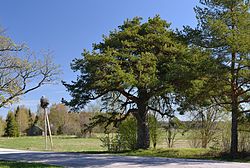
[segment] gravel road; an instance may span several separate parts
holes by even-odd
[[[62,166],[67,167],[78,167],[101,168],[99,167],[106,168],[133,168],[138,167],[145,168],[143,167],[150,168],[250,168],[250,163],[244,163],[226,162],[206,160],[184,159],[165,158],[143,157],[139,157],[117,156],[102,154],[87,154],[75,153],[53,152],[35,152],[29,151],[8,149],[4,149],[0,148],[0,160],[9,160],[29,162],[37,162],[42,163]]]

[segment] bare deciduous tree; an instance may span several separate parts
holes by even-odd
[[[43,53],[43,59],[37,59],[34,53],[31,53],[28,48],[24,45],[17,45],[9,38],[5,36],[0,29],[0,108],[8,105],[18,100],[18,98],[22,95],[32,91],[40,87],[44,84],[54,81],[59,73],[58,66],[53,63],[51,57],[51,53]]]
[[[198,131],[194,131],[193,129],[193,133],[196,134],[194,138],[196,138],[200,139],[202,149],[203,148],[207,148],[208,144],[215,138],[216,132],[218,132],[218,126],[219,122],[223,120],[226,116],[227,115],[222,109],[215,106],[210,106],[212,107],[201,108],[200,110],[191,112],[193,123],[191,127],[196,129]]]

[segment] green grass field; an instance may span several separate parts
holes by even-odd
[[[101,146],[101,142],[99,138],[101,136],[103,136],[103,134],[94,134],[94,138],[80,138],[73,136],[53,136],[53,146],[54,144],[52,151],[63,152],[81,152],[86,151],[90,152],[99,151],[103,151],[107,150],[102,147]],[[0,137],[0,148],[7,148],[20,149],[37,151],[41,151],[45,150],[45,141],[44,137],[40,136],[24,136],[22,137],[9,138],[7,137]],[[188,142],[184,139],[186,138],[178,134],[177,140],[175,143],[174,147],[177,148],[188,148],[189,146]],[[159,148],[166,148],[167,146],[166,141],[163,137],[163,135],[160,136],[157,146]],[[49,138],[48,140],[48,147],[50,147]]]
[[[79,138],[71,136],[53,136],[53,146],[54,144],[52,151],[65,152],[72,152],[93,151],[102,151],[105,149],[101,147],[101,141],[97,138]],[[36,136],[32,137],[23,137],[11,138],[1,137],[0,140],[0,148],[5,148],[20,149],[37,151],[41,151],[45,150],[45,142],[44,137],[40,136]],[[48,147],[50,147],[50,144],[48,139]]]

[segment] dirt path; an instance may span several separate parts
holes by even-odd
[[[0,160],[11,160],[29,162],[36,162],[57,165],[67,167],[83,167],[100,168],[98,167],[107,168],[133,168],[138,167],[145,168],[143,167],[152,168],[250,168],[250,163],[239,163],[229,162],[211,161],[205,160],[183,159],[164,158],[144,157],[133,157],[117,156],[101,154],[87,154],[73,153],[51,152],[35,152],[19,150],[5,149],[0,149]]]

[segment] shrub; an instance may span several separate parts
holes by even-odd
[[[120,124],[118,132],[120,137],[120,140],[122,145],[125,150],[129,149],[130,150],[134,150],[136,148],[137,138],[137,123],[134,117],[130,117]]]
[[[136,147],[136,138],[137,128],[136,121],[133,117],[129,117],[131,118],[128,118],[119,125],[117,130],[116,133],[107,133],[104,137],[100,138],[100,139],[102,143],[102,147],[107,148],[108,151],[117,152],[127,150],[134,150]]]
[[[157,119],[156,113],[152,113],[154,114],[150,114],[148,118],[149,122],[149,128],[151,142],[153,143],[154,150],[156,147],[157,143],[159,139],[159,134],[160,136],[159,129],[160,125]]]
[[[102,143],[102,145],[101,146],[105,148],[107,148],[108,151],[113,152],[118,152],[124,150],[122,147],[123,147],[123,146],[120,141],[119,139],[120,139],[119,135],[114,133],[107,133],[105,136],[100,138],[100,139]]]

